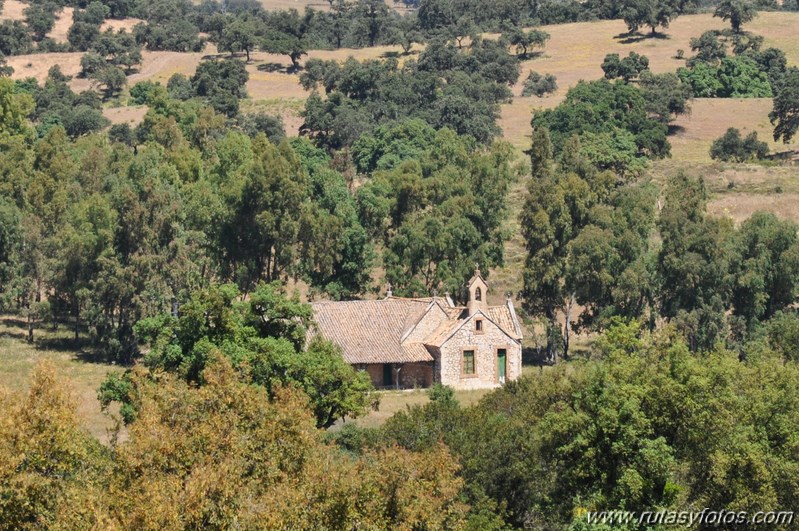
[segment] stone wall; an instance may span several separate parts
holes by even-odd
[[[365,369],[369,375],[373,385],[378,388],[383,386],[383,364],[368,364]]]
[[[506,335],[502,330],[483,316],[483,332],[478,334],[475,330],[474,316],[472,316],[459,330],[441,346],[441,355],[437,362],[437,371],[440,371],[440,383],[461,389],[472,389],[498,386],[497,357],[497,348],[503,348],[507,350],[506,380],[516,380],[521,374],[521,345]],[[475,375],[463,375],[463,350],[475,350]],[[475,316],[480,318],[481,314]]]
[[[433,370],[432,363],[425,363],[412,363],[402,364],[399,374],[401,388],[417,388],[430,387],[432,383]]]
[[[421,362],[418,363],[392,364],[392,382],[391,387],[395,387],[397,375],[396,368],[401,367],[399,374],[400,389],[430,387],[433,381],[433,366],[432,362]],[[383,377],[383,370],[384,364],[367,364],[364,369],[370,377],[373,385],[377,388],[385,388]]]

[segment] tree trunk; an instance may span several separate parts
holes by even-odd
[[[573,307],[575,300],[575,295],[573,292],[570,297],[565,316],[564,331],[564,342],[563,359],[568,360],[569,355],[570,335],[571,327],[570,322],[570,318]]]
[[[28,327],[28,336],[27,341],[32,344],[34,340],[34,325],[32,312],[30,303],[28,298],[26,296],[27,323]]]
[[[550,315],[547,315],[547,325],[546,333],[547,337],[546,352],[546,361],[553,364],[557,362],[558,352],[562,339],[561,330],[557,323],[556,316],[553,311]]]

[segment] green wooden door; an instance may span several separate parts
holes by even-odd
[[[504,384],[506,380],[506,363],[507,353],[506,349],[497,349],[497,367],[498,381],[500,384]]]

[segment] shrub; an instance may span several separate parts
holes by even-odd
[[[456,401],[454,390],[451,386],[444,385],[439,383],[436,383],[429,389],[427,393],[431,401],[438,402],[455,403]]]
[[[630,52],[628,56],[622,59],[620,58],[619,54],[607,54],[601,66],[605,79],[615,79],[620,78],[627,81],[637,78],[644,72],[649,70],[649,60],[646,56],[638,54],[635,52]]]
[[[555,76],[551,74],[541,74],[537,72],[531,71],[524,83],[522,91],[522,97],[533,96],[542,97],[545,95],[556,91],[558,87]]]
[[[757,133],[753,132],[742,139],[740,132],[737,128],[729,128],[724,135],[715,140],[710,150],[710,155],[712,159],[728,162],[743,162],[754,159],[764,159],[768,153],[768,145],[764,142],[758,140]]]

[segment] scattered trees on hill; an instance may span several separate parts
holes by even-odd
[[[39,41],[43,40],[46,36],[54,27],[56,18],[55,13],[56,5],[52,3],[35,3],[25,9],[24,13],[25,17],[25,23],[33,34],[34,40]]]
[[[323,89],[326,93],[326,99],[313,92],[308,98],[303,113],[305,121],[300,132],[311,137],[321,146],[334,150],[352,145],[359,137],[384,123],[411,118],[420,118],[436,128],[449,127],[461,135],[469,135],[486,144],[499,132],[496,123],[500,103],[511,99],[509,86],[517,80],[519,73],[518,59],[508,53],[506,48],[496,42],[478,40],[467,51],[442,41],[430,42],[417,61],[408,61],[401,68],[396,60],[369,60],[362,63],[350,58],[342,65],[334,61],[309,61],[300,81],[306,89]]]
[[[745,162],[754,159],[763,159],[768,153],[768,145],[764,142],[758,140],[756,132],[752,132],[743,139],[738,128],[729,128],[723,136],[715,140],[712,145],[710,151],[710,155],[712,159],[717,160],[739,162]]]
[[[736,295],[755,278],[748,268],[752,260],[774,261],[761,246],[745,259],[737,260],[743,228],[737,231],[728,220],[706,216],[706,192],[703,184],[679,174],[668,181],[664,205],[656,219],[652,205],[655,199],[644,187],[625,184],[625,177],[639,173],[647,159],[668,154],[665,125],[676,115],[687,111],[689,91],[674,74],[654,75],[646,71],[640,78],[639,88],[629,83],[601,81],[577,84],[559,107],[537,113],[533,118],[532,173],[527,200],[520,217],[528,254],[524,272],[523,306],[530,316],[541,318],[547,323],[546,355],[550,360],[568,353],[570,327],[602,328],[613,315],[646,320],[653,326],[657,315],[666,318],[685,336],[691,351],[711,349],[717,342],[741,342],[762,321],[791,305],[799,277],[789,272],[781,289],[791,294],[784,300],[762,284],[761,299],[780,301],[766,313],[747,310],[754,303]],[[741,162],[766,156],[768,147],[752,133],[743,140],[739,131],[731,128],[711,149],[712,158]],[[785,227],[785,233],[794,232],[784,251],[786,259],[794,253],[795,228]],[[751,219],[758,226],[773,226],[778,221],[761,222],[759,214]],[[655,229],[660,239],[660,249],[649,247]],[[580,317],[571,315],[574,307],[584,308]],[[558,316],[566,315],[565,328],[557,324]],[[775,278],[771,272],[761,272],[759,278]],[[791,262],[780,267],[793,272]]]

